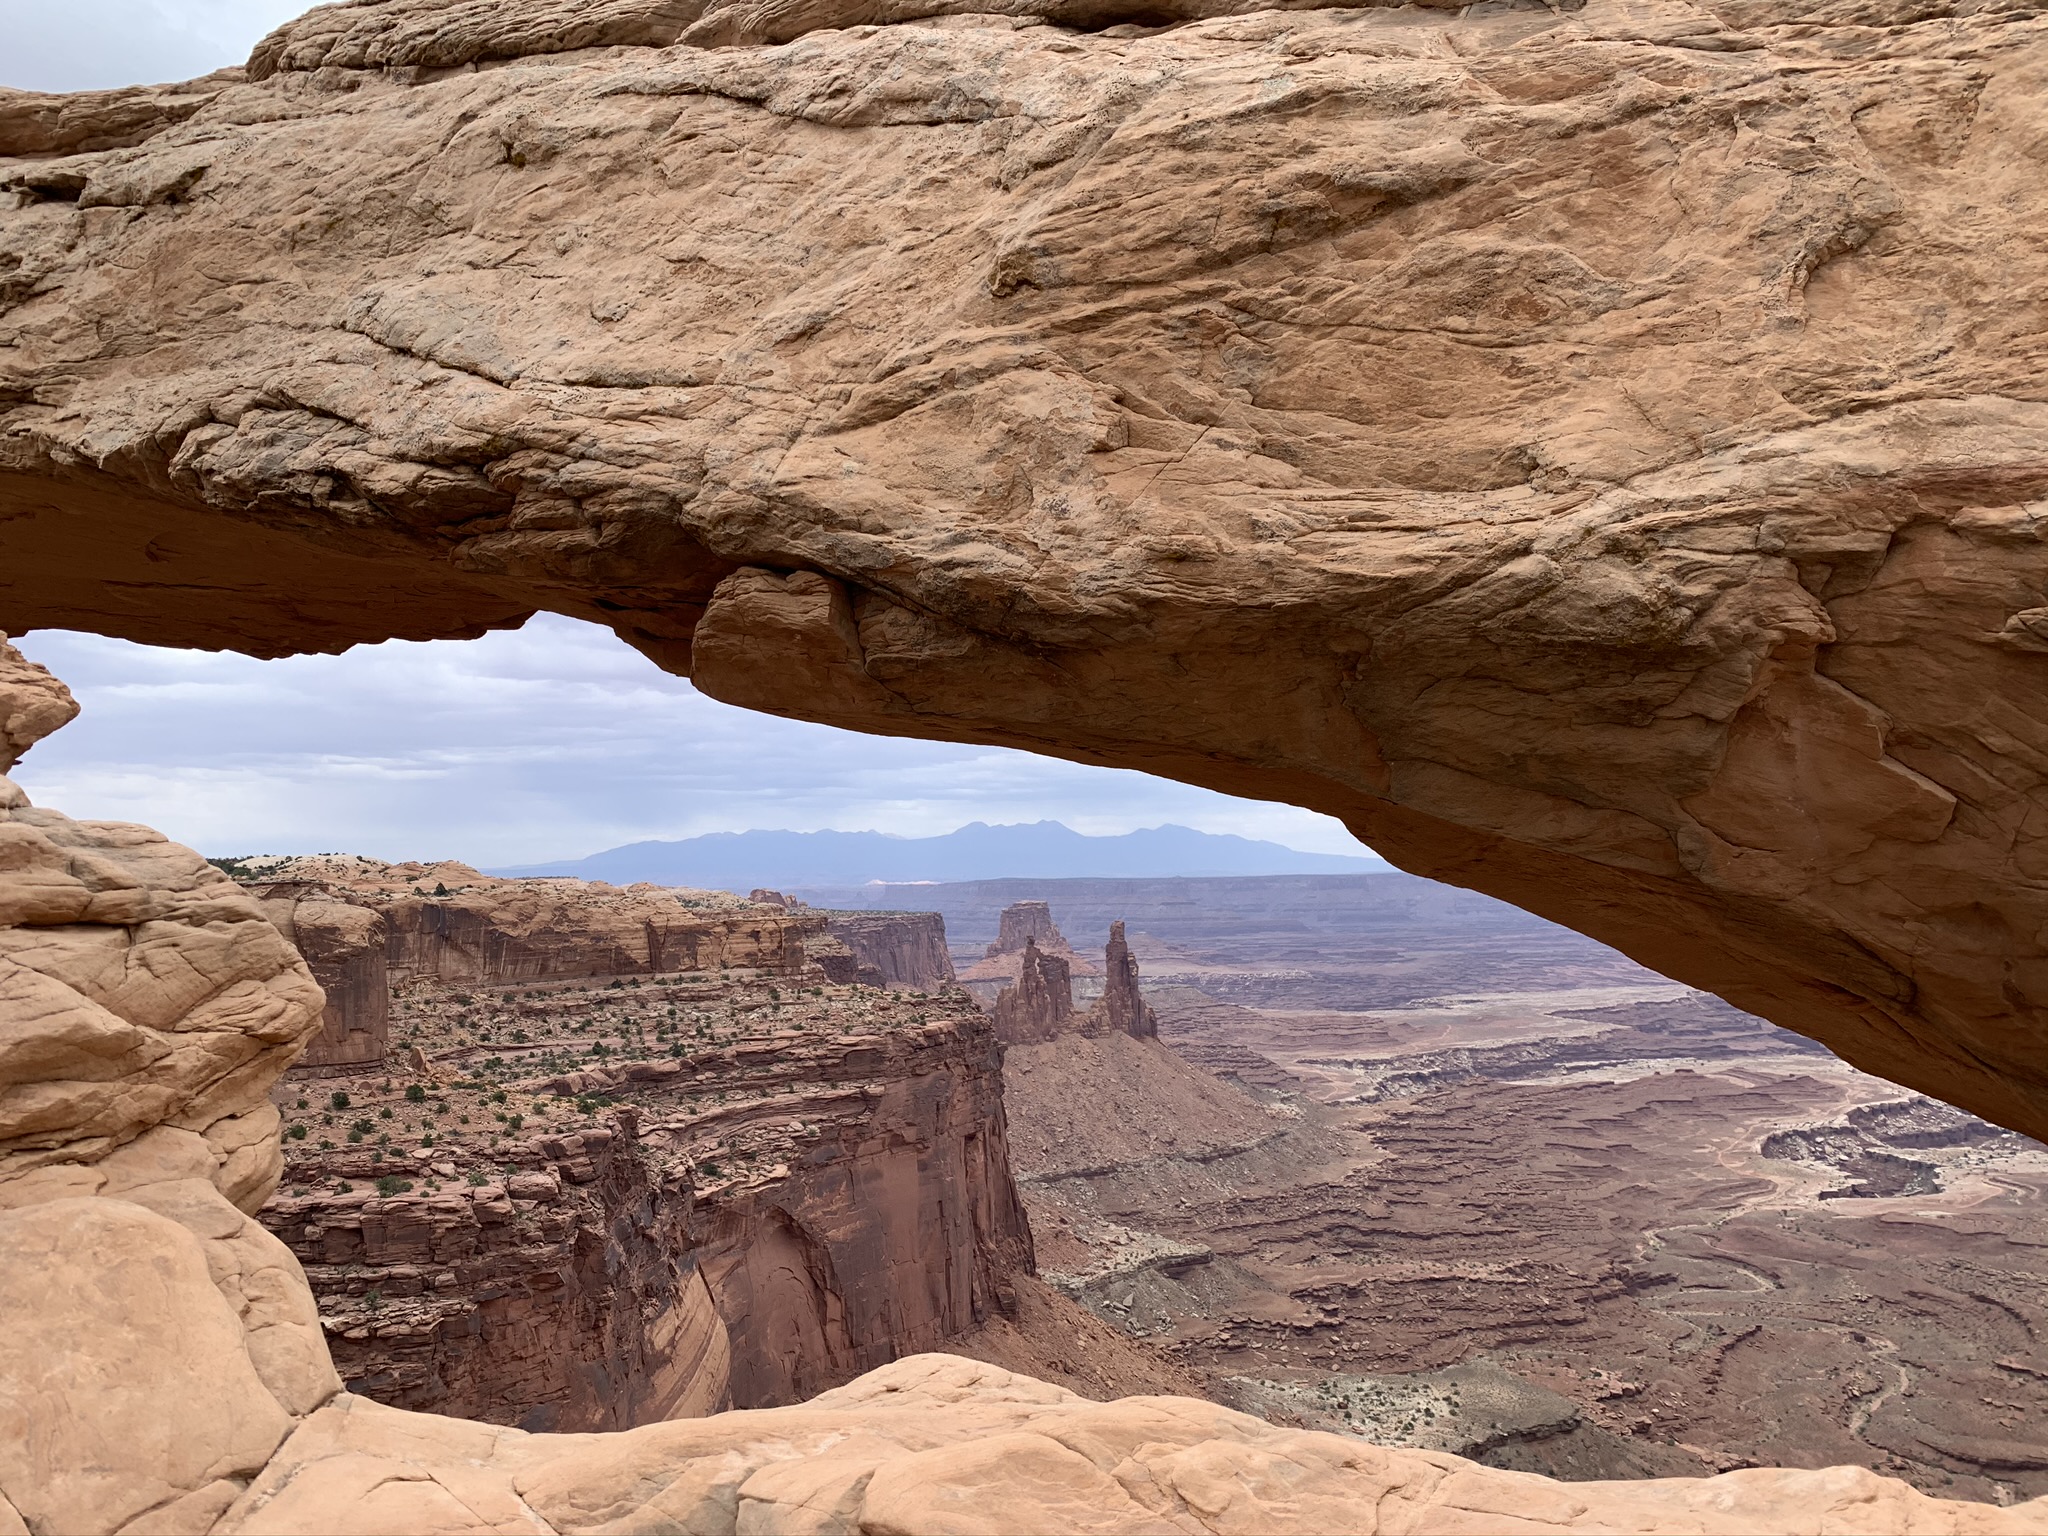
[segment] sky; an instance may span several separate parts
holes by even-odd
[[[310,8],[309,0],[0,0],[0,85],[46,91],[66,91],[184,80],[245,61],[254,43],[275,26]]]
[[[483,868],[573,858],[628,842],[755,828],[941,834],[970,822],[1060,821],[1085,834],[1118,833],[1169,822],[1337,854],[1364,852],[1338,821],[1296,808],[1242,800],[1133,772],[1087,767],[1016,751],[875,737],[744,711],[704,697],[595,625],[542,613],[520,630],[494,632],[476,641],[388,642],[339,654],[260,661],[225,653],[171,650],[64,631],[34,631],[15,643],[69,684],[83,707],[80,719],[34,748],[12,775],[36,802],[81,818],[142,821],[210,855],[349,851],[386,859],[453,857]]]
[[[34,750],[14,775],[35,800],[78,817],[142,821],[210,854],[347,851],[394,859],[452,857],[483,866],[575,858],[629,841],[761,828],[939,834],[969,822],[1060,821],[1081,832],[1106,835],[1169,822],[1333,853],[1363,851],[1338,822],[1297,808],[1244,801],[1135,773],[1085,767],[1018,752],[871,737],[749,713],[704,698],[597,627],[543,614],[521,629],[469,642],[395,643],[265,663],[232,655],[174,651],[55,631],[23,637],[20,648],[70,683],[85,709],[80,720]],[[53,92],[185,79],[243,60],[262,34],[308,7],[292,0],[0,0],[0,84]]]

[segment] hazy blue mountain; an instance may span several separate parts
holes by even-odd
[[[1029,824],[994,826],[977,822],[940,837],[908,838],[872,832],[795,832],[758,830],[625,845],[578,860],[494,870],[503,875],[564,875],[623,884],[641,881],[745,892],[755,887],[854,886],[872,882],[937,882],[1004,878],[1159,877],[1367,873],[1387,868],[1377,858],[1305,853],[1278,844],[1166,825],[1116,836],[1086,836],[1052,820]]]

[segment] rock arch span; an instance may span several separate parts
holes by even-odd
[[[1575,8],[1280,10],[1023,0],[965,17],[947,0],[364,2],[322,8],[267,40],[248,67],[181,86],[0,100],[0,628],[55,626],[264,655],[480,632],[546,609],[597,620],[723,700],[861,729],[1016,745],[1330,811],[1402,866],[1516,901],[1830,1045],[1857,1064],[2038,1136],[2048,1131],[2045,809],[2048,420],[2038,381],[2042,23],[1892,0],[1594,0]],[[10,1149],[5,1416],[63,1435],[0,1434],[0,1523],[40,1529],[587,1529],[615,1521],[960,1530],[995,1500],[1053,1526],[1092,1517],[1328,1529],[1373,1518],[1420,1529],[1819,1528],[2027,1530],[2040,1515],[1936,1503],[1844,1470],[1581,1490],[1267,1427],[1175,1399],[1101,1408],[962,1362],[907,1362],[774,1420],[729,1415],[598,1438],[525,1436],[338,1399],[302,1278],[242,1216],[276,1158],[260,1092],[317,1024],[319,995],[258,914],[160,839],[31,807],[5,785],[8,1022],[62,1020],[58,1050],[90,1059]],[[151,1000],[85,960],[157,947],[209,955],[206,985]],[[7,693],[8,759],[64,713],[33,677]],[[73,1415],[82,1370],[133,1389]]]

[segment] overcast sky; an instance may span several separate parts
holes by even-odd
[[[1092,769],[1022,753],[866,737],[735,710],[700,696],[597,628],[543,614],[524,629],[471,642],[389,643],[340,655],[264,662],[51,632],[24,637],[21,648],[69,682],[85,707],[82,719],[32,752],[15,775],[36,800],[79,817],[144,821],[209,853],[356,851],[389,858],[454,857],[484,865],[572,858],[628,841],[753,828],[872,830],[928,836],[974,821],[1060,820],[1084,833],[1114,833],[1168,821],[1332,852],[1361,851],[1338,822],[1297,809],[1242,801],[1133,773]],[[0,85],[65,91],[188,78],[243,60],[263,33],[307,7],[289,0],[0,0]]]
[[[20,637],[19,648],[69,682],[84,708],[80,719],[30,752],[13,775],[37,802],[79,817],[142,821],[210,854],[348,851],[386,858],[455,857],[484,867],[576,857],[630,841],[753,828],[872,830],[930,836],[976,820],[998,823],[1054,819],[1094,835],[1171,822],[1330,852],[1362,851],[1338,822],[1296,808],[1243,801],[1135,773],[1090,768],[1019,752],[864,736],[730,708],[694,692],[594,625],[543,614],[521,629],[467,642],[391,642],[342,654],[261,662],[233,655],[168,650],[52,630]]]
[[[0,0],[0,84],[45,91],[65,91],[184,80],[245,61],[254,43],[275,26],[310,8],[304,0]]]

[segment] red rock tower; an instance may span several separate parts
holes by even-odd
[[[1157,1038],[1157,1018],[1141,993],[1138,980],[1139,966],[1126,941],[1124,922],[1119,920],[1112,923],[1109,939],[1105,949],[1105,984],[1103,993],[1090,1014],[1090,1024],[1099,1024],[1100,1031],[1114,1030],[1139,1038]]]

